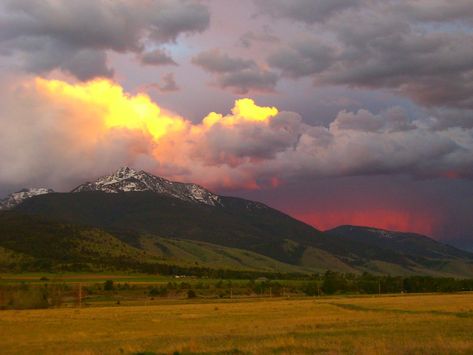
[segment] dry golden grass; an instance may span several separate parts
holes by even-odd
[[[473,353],[473,294],[429,295],[386,297],[350,297],[292,300],[278,299],[237,302],[178,304],[71,309],[56,309],[0,312],[0,354],[39,354],[43,353],[60,354],[110,354],[150,352],[160,354],[179,353],[232,354],[252,353],[259,354],[311,354],[315,353],[332,354],[344,353],[353,354],[444,354]]]

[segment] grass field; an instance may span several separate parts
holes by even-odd
[[[121,354],[152,353],[161,354],[244,354],[248,353],[265,354],[311,354],[316,353],[335,354],[339,353],[362,354],[443,354],[473,353],[473,294],[408,295],[368,297],[333,297],[294,299],[277,298],[270,299],[209,301],[203,302],[198,300],[177,304],[163,304],[105,307],[47,309],[43,310],[16,310],[0,311],[0,353],[5,354]]]

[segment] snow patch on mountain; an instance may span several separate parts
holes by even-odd
[[[119,168],[115,173],[100,178],[93,182],[88,182],[77,187],[70,192],[74,193],[88,191],[101,191],[107,193],[114,193],[138,191],[150,191],[171,196],[182,200],[214,206],[222,205],[220,197],[213,193],[198,185],[190,183],[189,184],[171,181],[151,174],[144,171],[137,171],[128,167]]]
[[[51,189],[45,188],[26,188],[16,192],[12,193],[4,199],[0,201],[0,210],[10,209],[18,205],[27,199],[36,196],[55,192]]]
[[[397,233],[385,230],[373,228],[366,228],[365,230],[370,232],[376,235],[377,237],[382,238],[392,239],[395,238]]]
[[[402,233],[390,231],[382,229],[375,228],[369,227],[353,226],[343,225],[345,226],[340,226],[334,229],[335,230],[344,230],[342,229],[353,231],[368,232],[379,238],[391,239],[395,238],[401,234],[403,234]]]

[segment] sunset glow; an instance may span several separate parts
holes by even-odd
[[[414,214],[404,210],[376,209],[366,209],[361,205],[359,210],[349,210],[314,212],[296,215],[300,219],[312,225],[321,230],[327,230],[342,225],[369,226],[389,230],[405,232],[414,232],[426,235],[431,235],[434,231],[442,222],[429,213],[420,211],[419,213]]]

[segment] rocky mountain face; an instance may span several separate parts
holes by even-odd
[[[51,189],[45,188],[26,188],[16,192],[12,193],[4,199],[0,201],[0,210],[4,209],[3,210],[12,208],[23,202],[23,201],[32,197],[55,192]]]
[[[175,182],[151,174],[144,171],[137,171],[127,167],[122,167],[114,173],[110,175],[102,177],[93,182],[88,182],[81,185],[72,190],[73,193],[89,191],[100,191],[108,193],[131,192],[137,192],[148,191],[163,194],[177,198],[181,200],[205,204],[213,206],[221,205],[221,201],[219,196],[196,184]]]
[[[108,193],[135,192],[142,192],[147,191],[162,194],[186,201],[213,206],[222,206],[222,200],[219,196],[196,184],[171,181],[151,174],[144,171],[137,171],[128,167],[122,167],[112,174],[98,178],[96,181],[83,183],[71,191],[72,193],[98,191]],[[55,192],[51,189],[45,188],[28,188],[11,194],[4,199],[0,201],[0,209],[10,209],[18,205],[29,198],[40,195]]]

